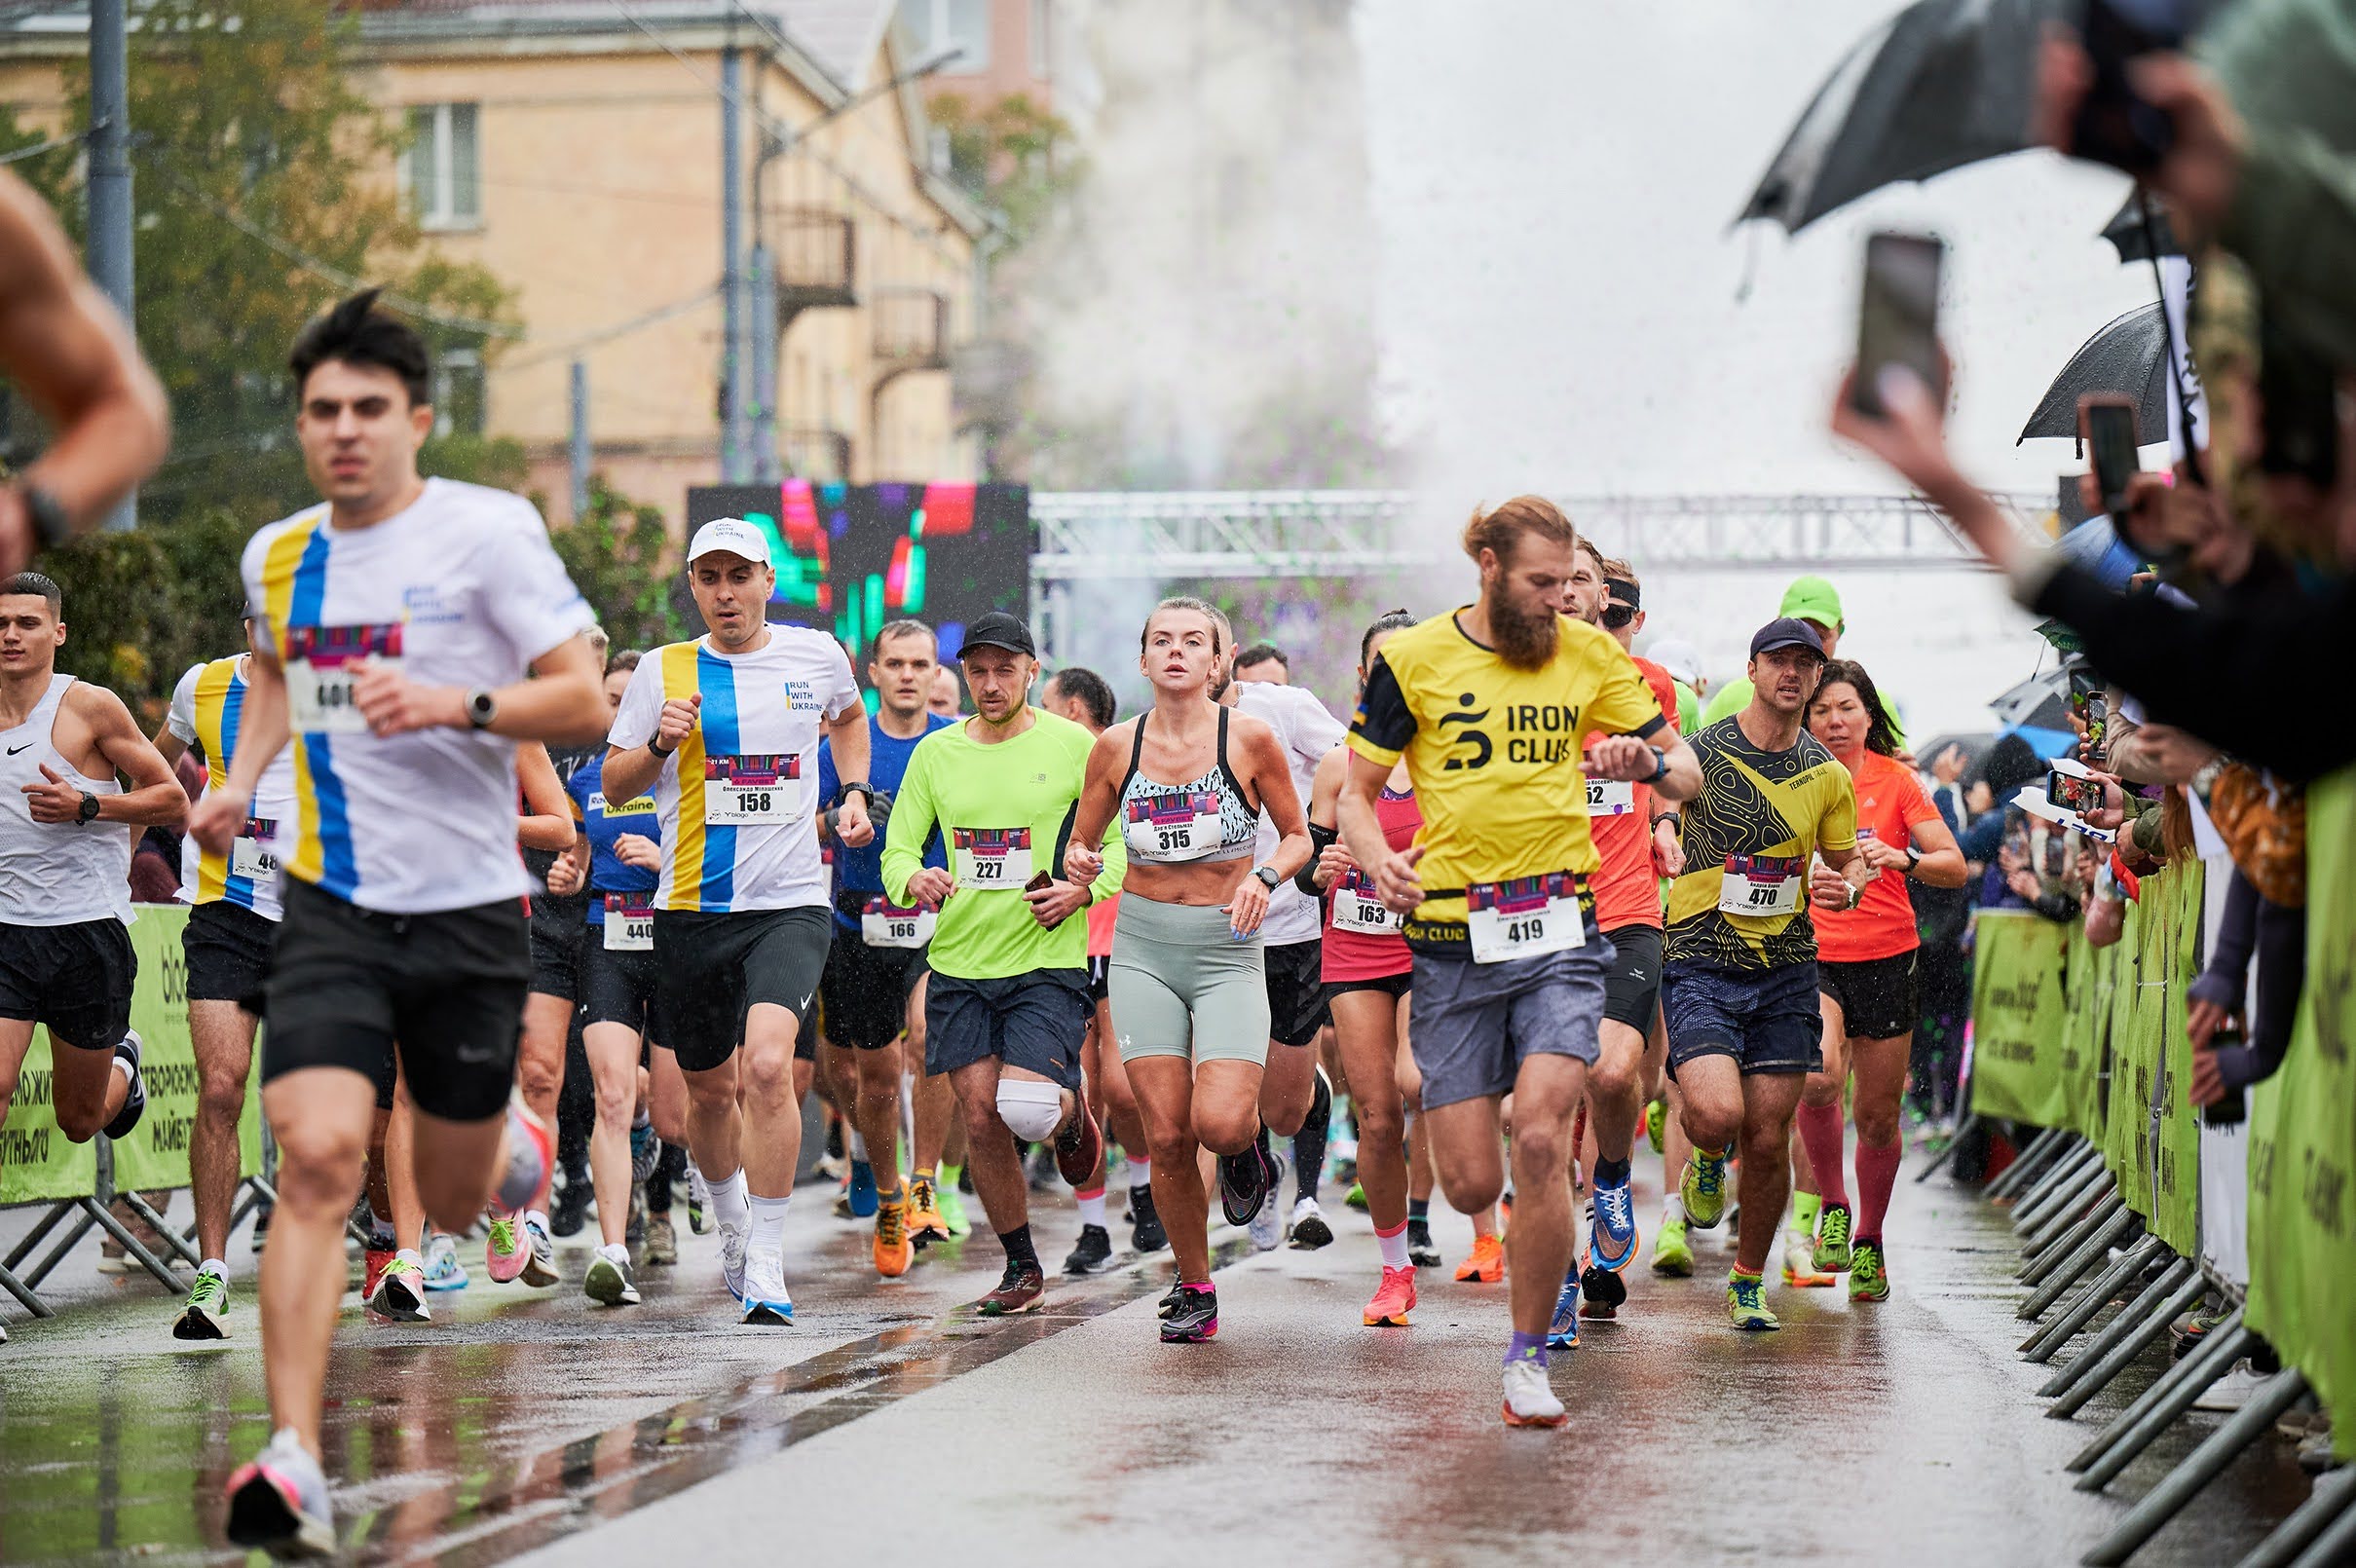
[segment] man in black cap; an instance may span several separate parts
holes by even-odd
[[[1690,742],[1702,765],[1702,788],[1679,812],[1685,870],[1672,883],[1667,911],[1663,1002],[1685,1130],[1696,1147],[1679,1188],[1690,1225],[1711,1229],[1724,1213],[1727,1157],[1739,1138],[1742,1152],[1739,1236],[1728,1288],[1730,1318],[1737,1328],[1765,1331],[1780,1325],[1763,1301],[1763,1272],[1788,1194],[1790,1128],[1807,1074],[1821,1064],[1814,933],[1808,914],[1811,857],[1817,854],[1843,877],[1844,890],[1818,896],[1852,909],[1872,875],[1856,846],[1854,794],[1847,769],[1804,728],[1805,714],[1825,661],[1817,628],[1799,618],[1778,618],[1753,636],[1747,672],[1754,690],[1746,707],[1702,729]]]
[[[1028,704],[1039,664],[1028,629],[1011,615],[991,612],[967,627],[958,658],[976,713],[920,740],[912,752],[888,819],[881,869],[885,894],[895,906],[932,905],[940,911],[929,950],[924,1070],[949,1073],[967,1128],[975,1190],[1007,1254],[1003,1280],[975,1306],[991,1316],[1036,1310],[1045,1282],[1028,1221],[1028,1183],[1008,1131],[1028,1141],[1053,1141],[1060,1171],[1077,1189],[1092,1176],[1102,1150],[1101,1134],[1080,1098],[1079,1052],[1093,1005],[1086,952],[1086,907],[1118,891],[1127,866],[1117,837],[1105,847],[1103,867],[1093,884],[1077,885],[1063,877],[1065,847],[1095,736],[1085,728]],[[950,853],[947,869],[923,864],[924,846],[937,828]]]

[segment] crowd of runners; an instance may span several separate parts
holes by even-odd
[[[1640,579],[1534,496],[1477,512],[1462,536],[1480,586],[1472,604],[1385,614],[1365,629],[1349,726],[1206,600],[1168,598],[1138,628],[1149,706],[1124,717],[1101,673],[1045,668],[1022,619],[986,614],[948,651],[921,621],[892,621],[864,650],[767,617],[776,579],[765,532],[726,517],[693,533],[685,566],[703,635],[657,649],[608,649],[526,501],[418,473],[431,366],[418,335],[362,294],[313,323],[292,351],[300,443],[320,500],[253,536],[242,577],[249,645],[187,671],[152,742],[115,696],[54,670],[68,607],[37,573],[0,581],[0,717],[28,815],[0,814],[0,860],[14,871],[1,972],[56,1042],[56,1115],[69,1138],[129,1131],[143,1107],[127,923],[128,825],[185,823],[189,1015],[203,1087],[191,1161],[202,1265],[170,1332],[194,1340],[243,1332],[228,1283],[238,1117],[255,1048],[278,1164],[258,1309],[275,1437],[228,1484],[230,1539],[292,1555],[334,1544],[318,1438],[328,1349],[346,1310],[348,1228],[368,1235],[360,1295],[367,1320],[427,1321],[435,1292],[470,1288],[474,1234],[487,1285],[578,1288],[598,1311],[639,1304],[642,1270],[712,1268],[671,1220],[684,1186],[691,1230],[718,1232],[712,1305],[762,1330],[793,1325],[798,1262],[785,1245],[808,1096],[822,1095],[841,1131],[840,1212],[872,1226],[876,1275],[901,1277],[980,1214],[1004,1255],[981,1316],[1035,1311],[1050,1291],[1030,1162],[1049,1163],[1077,1202],[1065,1276],[1169,1251],[1159,1339],[1193,1344],[1220,1332],[1211,1236],[1221,1219],[1263,1251],[1328,1247],[1340,1225],[1324,1185],[1338,1166],[1380,1249],[1360,1323],[1406,1327],[1436,1250],[1432,1195],[1472,1221],[1458,1282],[1505,1286],[1502,1419],[1517,1427],[1563,1423],[1549,1358],[1626,1306],[1642,1237],[1630,1172],[1642,1140],[1665,1159],[1650,1268],[1690,1276],[1694,1233],[1737,1220],[1725,1300],[1735,1329],[1776,1328],[1764,1275],[1780,1247],[1784,1282],[1889,1295],[1885,1228],[1916,1003],[1910,881],[1959,884],[1964,864],[1862,667],[1834,657],[1842,618],[1829,583],[1805,579],[1751,641],[1747,683],[1697,728],[1698,692],[1629,648],[1645,623]],[[596,1245],[578,1274],[554,1244],[595,1215]],[[186,751],[207,770],[192,811],[171,773]],[[1848,1182],[1844,1104],[1858,1134]]]

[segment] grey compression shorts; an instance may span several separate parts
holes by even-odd
[[[1235,940],[1227,914],[1216,908],[1158,903],[1132,892],[1123,894],[1118,910],[1109,969],[1109,1002],[1122,1061],[1163,1056],[1194,1061],[1234,1060],[1264,1065],[1271,1021],[1260,939]]]

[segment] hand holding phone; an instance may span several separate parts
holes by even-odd
[[[1872,235],[1867,242],[1859,309],[1858,353],[1851,392],[1851,405],[1858,413],[1876,420],[1887,417],[1880,393],[1882,372],[1894,366],[1912,372],[1940,401],[1944,400],[1944,365],[1937,339],[1937,308],[1944,244],[1934,237],[1885,232]]]
[[[2126,397],[2113,393],[2087,393],[2079,398],[2079,437],[2086,442],[2093,467],[2102,509],[2116,522],[2124,519],[2130,508],[2130,487],[2140,467],[2136,410]]]

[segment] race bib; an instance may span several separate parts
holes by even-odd
[[[1163,864],[1195,860],[1217,850],[1221,843],[1220,811],[1216,796],[1207,791],[1192,792],[1173,791],[1142,795],[1126,803],[1123,835],[1131,858]]]
[[[932,939],[937,921],[937,912],[928,907],[902,908],[892,905],[887,898],[879,896],[868,899],[863,908],[861,927],[863,943],[870,948],[916,949],[924,947]]]
[[[261,880],[275,877],[280,870],[280,862],[274,846],[278,825],[274,819],[248,818],[239,836],[234,840],[230,860],[230,875],[249,880]]]
[[[1584,917],[1578,900],[1573,875],[1559,872],[1499,883],[1474,883],[1466,889],[1467,922],[1474,962],[1486,963],[1540,956],[1575,949],[1584,945]]]
[[[1805,891],[1805,861],[1797,857],[1729,855],[1726,859],[1717,908],[1721,913],[1756,916],[1789,915],[1799,910]]]
[[[372,657],[398,670],[402,662],[402,625],[396,623],[377,625],[296,625],[287,627],[281,652],[291,730],[299,735],[363,734],[369,729],[354,699],[354,686],[361,662]]]
[[[607,893],[604,898],[603,947],[608,952],[651,952],[654,945],[654,920],[653,894]]]
[[[801,755],[744,755],[706,757],[704,822],[708,825],[789,825],[804,815]]]
[[[1616,816],[1632,813],[1635,807],[1632,782],[1621,780],[1604,780],[1590,777],[1586,780],[1588,807],[1590,817]]]
[[[1033,877],[1030,830],[1027,827],[1006,829],[952,829],[952,845],[956,886],[975,889],[1023,888]]]
[[[1332,928],[1369,935],[1400,935],[1403,929],[1404,915],[1389,908],[1359,870],[1353,868],[1337,881],[1332,891]]]

